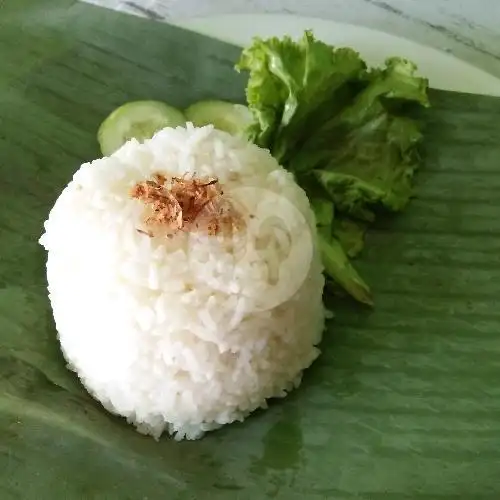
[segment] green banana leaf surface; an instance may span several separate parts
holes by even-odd
[[[71,499],[135,500],[230,499],[441,500],[499,500],[500,489],[500,101],[493,98],[433,91],[427,121],[424,166],[417,177],[417,196],[402,215],[378,220],[356,265],[373,290],[376,308],[369,310],[338,299],[330,301],[336,315],[322,341],[322,355],[305,376],[301,388],[240,424],[231,425],[196,442],[176,442],[166,437],[157,442],[134,431],[123,420],[109,415],[85,393],[74,375],[67,370],[59,350],[46,290],[44,251],[37,242],[52,204],[81,163],[99,156],[95,134],[102,119],[116,106],[134,99],[160,99],[182,108],[199,99],[218,98],[244,102],[245,77],[233,71],[240,49],[177,28],[66,0],[6,0],[0,3],[0,500],[49,500]]]

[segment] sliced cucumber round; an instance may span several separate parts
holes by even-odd
[[[252,120],[251,114],[246,106],[223,101],[212,100],[196,102],[185,110],[186,119],[198,127],[205,126],[211,124],[216,128],[234,135],[242,135]]]
[[[118,149],[129,140],[134,138],[141,142],[152,137],[158,131],[166,127],[172,127],[181,126],[186,123],[186,119],[182,112],[162,102],[156,101],[134,101],[125,104],[116,109],[104,120],[99,129],[97,135],[101,150],[103,155],[108,156]]]

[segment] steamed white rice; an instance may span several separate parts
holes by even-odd
[[[316,246],[315,221],[305,193],[267,151],[211,127],[195,128],[189,125],[185,128],[165,129],[144,145],[132,140],[113,155],[84,165],[78,170],[53,207],[40,242],[48,250],[47,273],[49,294],[61,346],[70,368],[76,372],[89,392],[111,412],[125,417],[141,431],[157,438],[166,430],[177,438],[195,439],[224,424],[243,419],[253,410],[266,406],[266,399],[283,396],[300,383],[302,372],[316,359],[324,323],[322,267]],[[149,179],[156,171],[170,176],[216,176],[247,222],[246,230],[233,234],[233,239],[181,232],[171,239],[146,236],[138,232],[144,205],[128,196],[133,184]]]

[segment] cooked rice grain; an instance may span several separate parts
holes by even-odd
[[[319,354],[318,347],[324,324],[322,268],[315,241],[315,221],[306,196],[288,172],[281,168],[267,151],[211,127],[195,128],[188,124],[187,128],[165,129],[143,144],[131,140],[113,155],[81,166],[60,196],[47,219],[41,242],[48,252],[47,273],[49,294],[61,346],[70,368],[76,372],[89,392],[111,412],[125,417],[141,431],[157,438],[166,430],[178,439],[195,439],[224,424],[243,419],[252,411],[266,405],[267,398],[282,397],[300,383],[302,373]],[[144,204],[129,195],[133,186],[159,173],[167,177],[217,178],[226,196],[245,220],[244,228],[228,236],[181,230],[172,237],[144,234]]]

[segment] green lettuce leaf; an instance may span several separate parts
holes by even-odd
[[[334,218],[334,206],[332,201],[317,197],[311,200],[311,204],[315,213],[318,232],[318,241],[324,267],[328,276],[335,277],[335,282],[359,302],[369,305],[373,305],[373,301],[370,289],[363,280],[349,260],[348,255],[344,249],[344,243],[333,232],[336,222]],[[348,229],[340,234],[348,235]],[[348,240],[345,241],[347,246]]]
[[[364,237],[367,226],[360,221],[355,221],[346,217],[337,217],[333,220],[332,227],[332,232],[338,239],[346,253],[350,258],[354,258],[360,253],[363,248],[364,242]]]
[[[350,84],[357,81],[367,68],[356,52],[347,48],[333,49],[329,45],[315,41],[313,35],[307,32],[298,44],[288,37],[265,40],[255,39],[254,43],[243,51],[236,69],[250,71],[246,92],[248,106],[254,118],[254,122],[249,129],[249,138],[258,145],[269,149],[279,162],[286,162],[292,157],[294,152],[311,134],[310,127],[316,128],[319,123],[323,123],[332,116],[332,111],[340,112],[346,106],[342,101],[355,95],[356,90],[350,88]]]
[[[317,40],[308,31],[297,43],[290,38],[255,39],[252,45],[244,50],[236,69],[250,72],[246,94],[253,121],[247,132],[250,140],[268,149],[281,164],[295,174],[298,182],[307,192],[317,217],[326,274],[357,299],[367,303],[371,302],[369,290],[348,260],[362,251],[365,229],[380,209],[396,212],[404,209],[412,194],[412,177],[419,164],[418,146],[423,137],[418,119],[419,109],[429,106],[427,94],[428,81],[416,75],[416,65],[401,58],[389,58],[382,68],[369,69],[356,51],[346,48],[334,48]],[[330,210],[330,219],[324,215]]]

